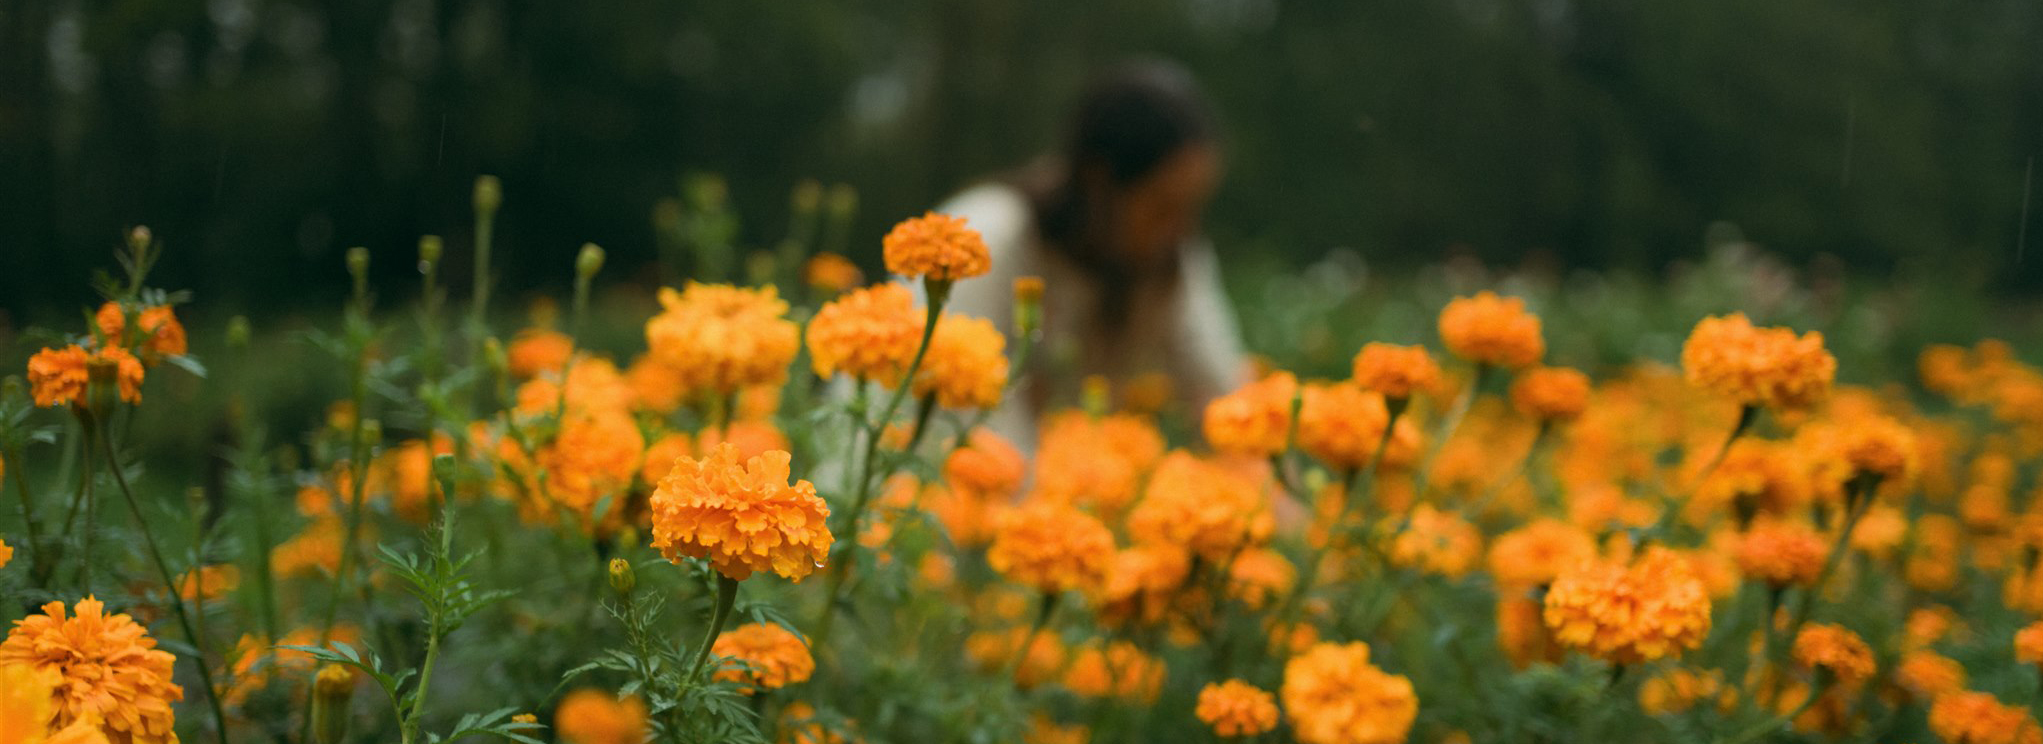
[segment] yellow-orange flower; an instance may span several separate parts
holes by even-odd
[[[1775,516],[1795,514],[1809,501],[1812,495],[1807,468],[1791,447],[1783,443],[1741,436],[1731,447],[1698,488],[1692,503],[1692,510],[1706,509],[1712,511],[1728,508],[1747,515],[1762,513]]]
[[[1050,501],[1035,500],[1005,514],[1000,520],[987,555],[989,565],[1008,579],[1046,593],[1093,590],[1104,583],[1115,552],[1113,535],[1103,523],[1075,507]]]
[[[1539,367],[1520,372],[1511,386],[1509,393],[1514,407],[1524,415],[1542,421],[1568,421],[1579,417],[1587,407],[1591,384],[1588,376],[1577,370],[1561,367]]]
[[[2023,663],[2036,664],[2043,664],[2043,620],[2028,625],[2018,631],[2014,637],[2013,646],[2017,660]]]
[[[1707,590],[1685,557],[1656,545],[1630,566],[1612,562],[1590,562],[1560,573],[1545,596],[1544,621],[1559,643],[1614,663],[1632,663],[1674,656],[1699,646],[1711,627],[1710,602]]]
[[[0,540],[0,568],[4,568],[11,560],[14,550],[11,546],[7,545],[4,540]]]
[[[645,331],[651,356],[677,371],[686,388],[730,394],[747,385],[778,383],[785,378],[787,368],[800,347],[799,333],[794,323],[785,318],[788,308],[772,286],[750,289],[718,284],[707,285],[691,282],[681,293],[664,287],[658,296],[664,311],[647,321]]]
[[[1387,442],[1384,437],[1386,426],[1390,425],[1390,414],[1383,395],[1365,390],[1353,383],[1309,384],[1304,389],[1298,418],[1297,437],[1300,448],[1339,472],[1364,469],[1381,447],[1382,459],[1378,470],[1404,470],[1416,464],[1421,448],[1419,429],[1409,416],[1399,416]]]
[[[2035,744],[2043,739],[2043,730],[2025,707],[2002,704],[1992,694],[1984,692],[1960,691],[1938,696],[1931,705],[1928,715],[1929,729],[1948,744]]]
[[[1824,348],[1822,334],[1812,331],[1799,336],[1787,328],[1755,328],[1742,313],[1704,318],[1696,326],[1683,346],[1682,365],[1689,383],[1746,405],[1790,409],[1805,408],[1828,394],[1837,368],[1834,357]]]
[[[1026,464],[1019,450],[1002,436],[987,429],[977,428],[972,431],[964,445],[953,450],[944,462],[944,474],[946,481],[953,490],[972,492],[975,496],[991,498],[1006,498],[1019,490],[1025,475]]]
[[[1100,592],[1098,613],[1103,624],[1116,627],[1132,622],[1151,624],[1161,621],[1172,607],[1172,602],[1190,574],[1190,556],[1181,546],[1166,544],[1144,544],[1119,551],[1110,565],[1107,579]]]
[[[934,395],[939,404],[948,408],[973,408],[990,409],[998,406],[1009,374],[1009,361],[1004,352],[1005,336],[987,319],[944,313],[939,320],[922,363],[916,373],[913,389],[918,398]]]
[[[574,352],[574,340],[566,334],[555,330],[537,328],[528,328],[517,333],[507,351],[510,372],[517,377],[531,377],[547,372],[558,372],[565,369]]]
[[[109,744],[98,717],[86,716],[62,726],[53,725],[55,689],[31,668],[25,665],[0,665],[0,742],[7,744]]]
[[[1474,296],[1458,298],[1450,302],[1440,313],[1438,325],[1443,344],[1455,355],[1476,363],[1515,369],[1538,362],[1545,350],[1540,319],[1526,310],[1524,300],[1516,297],[1501,297],[1491,291],[1483,291]]]
[[[1128,512],[1127,532],[1138,542],[1157,542],[1177,546],[1221,564],[1244,547],[1267,539],[1275,524],[1263,501],[1258,484],[1221,465],[1210,463],[1181,450],[1168,454],[1152,474],[1142,499]]]
[[[1894,674],[1895,683],[1917,700],[1930,701],[1946,693],[1962,691],[1966,682],[1966,674],[1963,667],[1956,661],[1929,649],[1919,649],[1905,653],[1895,667]]]
[[[188,344],[185,330],[175,316],[173,309],[167,305],[143,308],[137,315],[137,327],[141,336],[132,343],[122,335],[126,327],[125,313],[118,303],[110,301],[103,304],[96,313],[95,320],[107,345],[139,349],[145,359],[153,363],[156,358],[164,356],[179,356],[187,353]]]
[[[1359,641],[1344,644],[1318,643],[1286,662],[1280,696],[1297,740],[1303,744],[1394,744],[1405,741],[1416,717],[1418,702],[1411,683],[1405,676],[1388,674],[1369,662],[1369,646]]]
[[[715,675],[716,680],[738,682],[748,694],[755,688],[774,689],[809,680],[815,668],[814,660],[805,640],[777,623],[748,623],[721,633],[712,646],[711,653],[726,660]]]
[[[1353,380],[1363,389],[1377,393],[1388,399],[1407,399],[1418,393],[1436,391],[1441,383],[1441,370],[1426,348],[1418,345],[1404,346],[1378,342],[1372,342],[1364,345],[1353,360]]]
[[[1275,598],[1289,593],[1296,580],[1296,570],[1292,563],[1279,552],[1266,548],[1253,548],[1240,552],[1229,566],[1228,594],[1252,609],[1260,609],[1266,606]]]
[[[60,728],[81,720],[96,718],[108,739],[121,744],[170,744],[176,741],[172,703],[183,699],[183,689],[172,682],[174,656],[155,648],[156,641],[126,614],[105,615],[102,602],[90,597],[75,603],[76,615],[68,615],[62,602],[46,603],[39,614],[17,620],[0,650],[0,667],[19,665],[31,669],[52,691],[54,713],[49,725]]]
[[[663,414],[669,414],[679,409],[690,393],[680,371],[648,355],[641,355],[633,361],[624,374],[631,393],[632,408]]]
[[[1293,402],[1297,389],[1296,378],[1289,372],[1276,372],[1210,402],[1203,413],[1203,432],[1208,443],[1218,451],[1267,458],[1282,452],[1287,446]]]
[[[1750,578],[1761,580],[1775,587],[1813,583],[1827,556],[1828,547],[1822,537],[1804,523],[1781,519],[1758,520],[1738,541],[1734,556],[1741,572]]]
[[[963,218],[932,212],[920,217],[907,219],[897,224],[883,239],[883,258],[888,271],[901,276],[926,278],[933,281],[948,282],[985,274],[991,266],[990,250],[979,233],[968,226]]]
[[[237,588],[239,580],[239,568],[231,563],[205,566],[186,572],[179,582],[179,593],[187,601],[211,600]],[[5,565],[4,557],[0,557],[0,565]]]
[[[911,291],[902,283],[888,282],[845,294],[823,305],[809,322],[805,331],[806,342],[815,374],[826,378],[841,372],[860,380],[873,380],[889,386],[896,385],[917,351],[925,315],[915,305]]]
[[[1050,416],[1044,423],[1034,465],[1034,494],[1043,499],[1096,507],[1106,513],[1116,513],[1138,496],[1142,475],[1165,453],[1164,437],[1149,420],[1120,413],[1096,419],[1078,411]]]
[[[725,442],[701,459],[682,457],[660,482],[650,499],[653,545],[671,561],[679,562],[684,556],[707,559],[722,575],[735,580],[747,579],[754,571],[769,571],[798,582],[826,560],[833,539],[826,522],[830,510],[806,479],[789,484],[790,456],[786,451],[771,451],[741,462],[737,448]]]
[[[53,407],[69,405],[79,401],[85,396],[90,380],[90,367],[95,364],[114,365],[119,398],[133,405],[141,401],[140,389],[144,376],[143,364],[125,349],[117,346],[104,347],[88,351],[76,344],[61,349],[45,348],[32,356],[27,365],[27,375],[37,407]]]
[[[562,740],[571,744],[643,744],[648,735],[647,714],[644,703],[637,696],[629,695],[619,698],[601,690],[581,688],[564,696],[555,711],[554,728]]]
[[[1056,633],[1042,632],[1030,634],[1027,628],[1016,627],[1005,631],[984,631],[973,634],[966,639],[965,654],[979,669],[998,670],[1016,656],[1024,637],[1028,636],[1029,645],[1014,673],[1014,681],[1019,688],[1028,689],[1050,680],[1065,667],[1067,655],[1065,648]]]
[[[1390,553],[1391,561],[1399,566],[1458,579],[1474,567],[1482,555],[1482,534],[1477,528],[1454,512],[1435,508],[1430,504],[1420,504],[1412,512],[1407,528],[1394,537]]]
[[[804,283],[809,287],[831,294],[845,291],[862,284],[863,274],[857,265],[842,255],[829,252],[819,252],[808,259],[803,269]]]
[[[1197,718],[1211,727],[1216,735],[1223,737],[1255,736],[1274,729],[1278,721],[1279,713],[1273,695],[1240,679],[1230,679],[1223,682],[1209,683],[1202,688],[1198,696],[1195,711]]]
[[[1855,633],[1839,625],[1822,623],[1811,623],[1801,629],[1794,640],[1792,654],[1797,663],[1809,668],[1827,671],[1841,683],[1849,685],[1869,679],[1875,670],[1875,664],[1870,647]]]
[[[1490,548],[1488,562],[1492,574],[1500,587],[1523,589],[1543,586],[1552,582],[1558,574],[1595,558],[1597,553],[1594,537],[1578,526],[1554,518],[1542,518],[1498,536]]]
[[[1089,645],[1079,650],[1071,662],[1062,679],[1063,685],[1077,695],[1088,697],[1112,696],[1145,702],[1154,700],[1160,691],[1166,670],[1162,660],[1145,653],[1128,641],[1112,641],[1103,649],[1097,644]]]

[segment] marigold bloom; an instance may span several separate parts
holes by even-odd
[[[1559,643],[1614,663],[1632,663],[1674,656],[1699,646],[1711,627],[1710,602],[1705,585],[1695,576],[1688,560],[1668,549],[1655,546],[1629,567],[1613,562],[1591,562],[1559,574],[1545,596],[1544,619]]]
[[[918,397],[935,396],[938,403],[947,408],[970,408],[991,409],[998,406],[1009,375],[1009,361],[1005,354],[1005,336],[987,319],[944,313],[939,320],[922,363],[916,373],[913,389]]]
[[[1062,679],[1062,684],[1075,694],[1086,697],[1115,697],[1144,702],[1154,701],[1160,691],[1166,670],[1162,660],[1144,653],[1133,644],[1125,641],[1114,641],[1101,648],[1097,643],[1080,649],[1072,660]]]
[[[1096,518],[1074,507],[1050,501],[1035,500],[1006,513],[1000,521],[986,558],[990,566],[1008,579],[1048,594],[1074,590],[1086,591],[1102,586],[1115,553],[1114,539],[1110,530]]]
[[[2028,625],[2018,631],[2013,640],[2013,646],[2017,660],[2023,663],[2034,664],[2043,664],[2043,620]]]
[[[1788,328],[1755,328],[1742,313],[1704,318],[1694,329],[1683,346],[1682,365],[1689,384],[1733,399],[1746,406],[1763,406],[1781,409],[1804,409],[1828,394],[1837,368],[1834,357],[1824,348],[1822,334],[1812,331],[1798,337]]]
[[[329,516],[317,520],[308,525],[298,534],[273,548],[270,556],[272,573],[283,578],[304,573],[323,572],[330,574],[338,571],[343,527],[339,518]]]
[[[0,741],[9,744],[108,744],[108,740],[101,728],[101,721],[92,716],[83,717],[63,726],[51,725],[55,713],[54,704],[55,690],[27,665],[0,665]]]
[[[1404,346],[1378,342],[1372,342],[1364,345],[1353,360],[1353,380],[1362,388],[1393,400],[1407,399],[1420,392],[1430,393],[1438,389],[1441,382],[1441,370],[1426,348],[1418,345]]]
[[[1516,297],[1501,297],[1491,291],[1483,291],[1472,297],[1456,298],[1440,312],[1438,325],[1443,343],[1453,354],[1473,362],[1515,369],[1535,363],[1545,354],[1540,318],[1526,310],[1524,300]]]
[[[174,656],[155,648],[156,641],[126,614],[105,615],[102,602],[91,596],[75,604],[76,615],[68,615],[62,601],[43,604],[42,613],[17,620],[0,649],[0,667],[19,665],[33,670],[53,691],[53,729],[68,726],[77,721],[97,718],[108,739],[123,744],[170,744],[176,741],[172,703],[183,699],[183,689],[172,682]]]
[[[1811,623],[1801,629],[1794,640],[1792,654],[1797,663],[1810,668],[1828,671],[1842,684],[1854,684],[1870,678],[1876,669],[1870,647],[1855,633],[1839,625],[1822,623]]]
[[[1405,741],[1417,713],[1418,701],[1410,682],[1405,676],[1389,674],[1369,663],[1369,646],[1363,642],[1352,642],[1344,644],[1319,643],[1286,662],[1280,696],[1297,740],[1303,744],[1394,744]]]
[[[740,420],[724,425],[704,428],[696,434],[696,448],[698,452],[708,452],[727,442],[737,447],[739,459],[748,460],[774,450],[791,450],[791,443],[785,434],[770,420]]]
[[[1273,695],[1240,679],[1230,679],[1223,682],[1209,683],[1202,688],[1198,696],[1195,711],[1197,718],[1211,727],[1216,735],[1223,737],[1255,736],[1274,729],[1278,721],[1279,713]]]
[[[1728,706],[1733,700],[1736,690],[1724,690],[1717,672],[1701,672],[1689,669],[1675,668],[1648,679],[1640,686],[1639,699],[1641,708],[1653,715],[1687,712],[1699,702],[1715,699],[1720,706]]]
[[[1296,581],[1296,570],[1292,563],[1279,552],[1266,548],[1252,548],[1239,553],[1229,567],[1228,594],[1252,609],[1260,609],[1266,606],[1275,598],[1289,593]]]
[[[1203,433],[1208,443],[1218,451],[1258,457],[1269,457],[1285,451],[1290,430],[1293,401],[1297,391],[1296,378],[1289,372],[1276,372],[1210,402],[1203,413]]]
[[[648,355],[639,355],[623,373],[631,393],[631,404],[634,409],[664,414],[670,414],[679,409],[690,393],[680,371]]]
[[[1417,425],[1407,416],[1399,416],[1387,443],[1384,436],[1385,427],[1391,424],[1388,407],[1382,394],[1366,391],[1354,383],[1308,384],[1303,391],[1296,435],[1300,448],[1339,472],[1365,468],[1381,447],[1382,459],[1378,470],[1404,470],[1417,464],[1422,445]]]
[[[794,323],[785,318],[788,306],[771,286],[749,289],[717,284],[707,285],[690,282],[683,292],[662,288],[658,299],[665,310],[645,323],[650,356],[677,370],[686,388],[730,394],[747,385],[780,383],[800,346],[799,332]]]
[[[1542,604],[1528,592],[1513,592],[1499,597],[1494,611],[1499,645],[1514,667],[1521,670],[1536,662],[1559,663],[1563,658],[1565,650],[1553,642],[1552,635],[1542,620]]]
[[[1905,653],[1895,667],[1894,674],[1895,683],[1917,700],[1930,701],[1946,693],[1962,691],[1966,683],[1965,669],[1956,661],[1929,649],[1919,649]]]
[[[856,739],[848,739],[840,727],[830,725],[820,718],[812,705],[801,701],[791,701],[781,711],[778,736],[775,740],[776,744],[846,744]],[[846,725],[855,724],[852,720],[846,719],[841,722]]]
[[[1157,542],[1178,546],[1220,564],[1245,546],[1267,540],[1275,525],[1257,484],[1223,466],[1208,462],[1181,450],[1167,455],[1152,474],[1143,497],[1128,513],[1127,530],[1137,542]]]
[[[786,451],[771,451],[741,462],[737,448],[725,442],[700,459],[682,457],[661,481],[650,499],[653,546],[677,564],[684,556],[707,559],[723,576],[740,581],[755,571],[769,571],[798,582],[825,562],[833,539],[827,524],[829,508],[806,479],[789,484],[790,456]]]
[[[1793,448],[1784,443],[1741,436],[1730,448],[1697,489],[1691,510],[1704,509],[1712,512],[1727,508],[1749,515],[1760,513],[1778,516],[1800,513],[1812,495],[1806,464],[1796,456]]]
[[[711,653],[735,664],[721,665],[715,676],[716,680],[738,682],[749,695],[755,688],[774,689],[809,680],[815,668],[814,660],[804,638],[775,623],[748,623],[721,633],[712,646]]]
[[[2043,730],[2025,707],[2002,704],[1992,694],[1984,692],[1960,691],[1937,696],[1931,706],[1928,715],[1929,729],[1948,744],[2035,744],[2043,739]]]
[[[1482,536],[1480,530],[1454,512],[1437,509],[1430,504],[1420,504],[1412,512],[1407,529],[1396,535],[1392,542],[1390,556],[1393,564],[1451,578],[1459,578],[1473,568],[1482,556]]]
[[[10,546],[6,544],[4,540],[0,540],[0,568],[4,568],[11,559],[14,549]]]
[[[809,287],[832,294],[848,290],[861,285],[864,276],[857,265],[844,256],[829,252],[819,252],[808,259],[803,268],[804,283]]]
[[[1597,553],[1594,537],[1579,527],[1557,519],[1542,518],[1498,536],[1491,546],[1488,558],[1489,568],[1499,586],[1521,589],[1543,586],[1552,582],[1558,574],[1595,558]]]
[[[1517,376],[1510,388],[1509,394],[1514,407],[1522,414],[1541,421],[1568,421],[1579,417],[1587,408],[1591,385],[1587,375],[1577,370],[1561,367],[1539,367],[1522,371]]]
[[[1842,423],[1836,432],[1837,447],[1843,461],[1850,467],[1850,477],[1875,479],[1880,482],[1901,482],[1912,476],[1916,468],[1916,436],[1910,428],[1886,416],[1861,416]]]
[[[75,344],[61,349],[45,348],[32,356],[27,365],[27,375],[37,407],[56,407],[74,404],[84,399],[90,380],[89,368],[93,363],[115,364],[118,393],[121,400],[135,405],[141,402],[140,388],[145,374],[142,363],[125,349],[117,346],[105,347],[89,351]]]
[[[1034,495],[1047,500],[1095,507],[1107,513],[1118,512],[1138,496],[1142,475],[1165,453],[1164,437],[1148,419],[1119,414],[1096,419],[1080,412],[1067,412],[1050,416],[1043,425],[1034,465]]]
[[[554,728],[562,740],[571,744],[643,744],[648,734],[646,705],[636,696],[629,695],[619,698],[601,690],[581,689],[569,693],[563,697],[554,713]]]
[[[507,351],[510,372],[517,377],[531,377],[548,372],[559,372],[566,368],[575,351],[574,340],[566,334],[555,330],[538,328],[527,328],[517,333]]]
[[[1029,636],[1029,646],[1014,674],[1014,681],[1019,688],[1026,690],[1052,679],[1065,668],[1067,652],[1057,634],[1046,632],[1029,633],[1028,628],[1016,627],[1003,631],[984,631],[973,634],[966,639],[965,648],[966,657],[982,670],[996,671],[1014,658],[1025,636]]]
[[[1755,523],[1738,541],[1734,555],[1741,572],[1751,578],[1763,581],[1777,588],[1792,585],[1806,585],[1814,582],[1826,558],[1829,548],[1822,537],[1804,523],[1780,519],[1767,519]]]
[[[889,282],[847,293],[823,305],[809,322],[804,333],[814,372],[825,379],[841,371],[858,380],[874,380],[891,387],[899,382],[920,344],[925,314],[915,306],[911,291],[902,283]]]
[[[945,460],[943,470],[946,481],[952,489],[971,492],[984,497],[1007,497],[1019,490],[1025,476],[1026,462],[1018,449],[999,434],[984,428],[974,428],[963,445],[953,450]]]
[[[1110,565],[1107,579],[1100,592],[1098,613],[1103,624],[1117,626],[1132,622],[1152,624],[1163,620],[1190,574],[1191,557],[1181,546],[1166,544],[1145,544],[1119,551]]]
[[[96,313],[95,320],[107,345],[138,349],[152,364],[155,358],[185,355],[188,347],[185,329],[176,318],[172,307],[166,305],[143,308],[137,315],[137,325],[140,337],[132,343],[123,335],[126,328],[125,312],[118,303],[110,301],[103,304]]]
[[[211,600],[232,591],[239,585],[239,568],[232,564],[210,565],[187,571],[178,582],[180,596],[187,601]],[[4,556],[0,556],[0,565],[5,565]]]
[[[905,220],[897,224],[883,239],[883,257],[888,272],[907,277],[919,277],[941,282],[949,282],[985,274],[991,267],[990,250],[979,233],[968,226],[963,218],[928,211],[924,216]]]

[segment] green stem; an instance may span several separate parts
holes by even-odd
[[[30,571],[30,576],[41,576],[46,554],[42,546],[42,538],[29,489],[20,447],[13,447],[6,454],[7,461],[16,464],[12,474],[16,492],[21,503],[24,522],[28,536],[28,547]]]
[[[330,597],[321,625],[319,645],[323,647],[330,639],[354,560],[366,496],[367,441],[366,418],[366,353],[357,349],[358,358],[354,371],[351,398],[354,410],[350,436],[350,454],[351,492],[341,551]]]
[[[708,630],[687,673],[683,678],[685,684],[693,685],[711,655],[711,648],[718,637],[734,605],[739,586],[739,581],[719,574],[718,579],[718,593]]]
[[[1871,504],[1878,480],[1858,480],[1849,486],[1846,498],[1847,512],[1830,552],[1814,581],[1805,591],[1796,612],[1785,631],[1784,638],[1787,642],[1792,643],[1796,633],[1809,617],[1826,581],[1835,571],[1849,548],[1849,538],[1857,522]]]
[[[1037,614],[1030,628],[1023,637],[1021,643],[1005,665],[1003,665],[1002,678],[1010,680],[1014,679],[1027,655],[1034,638],[1046,627],[1058,604],[1059,594],[1046,591],[1041,596]]]

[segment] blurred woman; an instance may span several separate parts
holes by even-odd
[[[1094,81],[1082,96],[1062,150],[1027,167],[1012,178],[981,183],[955,196],[936,210],[965,218],[986,239],[993,256],[990,274],[958,283],[950,308],[989,319],[1012,334],[1013,282],[1018,277],[1039,276],[1045,284],[1042,342],[1032,353],[1021,384],[991,424],[1023,449],[1034,446],[1034,424],[1047,407],[1074,405],[1081,378],[1097,374],[1113,382],[1118,395],[1131,380],[1161,372],[1184,409],[1196,417],[1207,402],[1242,383],[1247,373],[1234,314],[1223,293],[1214,252],[1199,236],[1199,224],[1223,171],[1214,117],[1194,81],[1182,68],[1158,61],[1116,67]]]

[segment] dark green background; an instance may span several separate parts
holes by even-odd
[[[856,185],[862,197],[857,258],[872,264],[883,228],[976,176],[1018,164],[1055,141],[1066,108],[1085,73],[1132,52],[1180,58],[1204,79],[1224,116],[1232,167],[1209,227],[1228,254],[1301,263],[1342,245],[1384,265],[1409,266],[1464,252],[1492,261],[1654,270],[1701,253],[1706,225],[1724,219],[1793,263],[1836,260],[1852,273],[1939,278],[2015,295],[2043,284],[2038,228],[2018,250],[2025,168],[2043,143],[2043,4],[2030,0],[1722,0],[1664,3],[1629,0],[1223,0],[1103,2],[873,0],[737,2],[413,0],[312,3],[265,0],[0,0],[0,309],[23,321],[91,303],[83,278],[108,261],[124,225],[149,223],[170,249],[152,284],[193,290],[213,310],[259,311],[335,303],[346,289],[340,256],[347,245],[371,245],[385,280],[406,272],[417,234],[447,235],[450,279],[465,287],[469,184],[477,173],[499,173],[506,187],[499,260],[507,290],[565,287],[576,246],[592,240],[611,250],[611,277],[651,276],[650,206],[690,170],[726,173],[748,245],[779,240],[790,186],[804,176]]]

